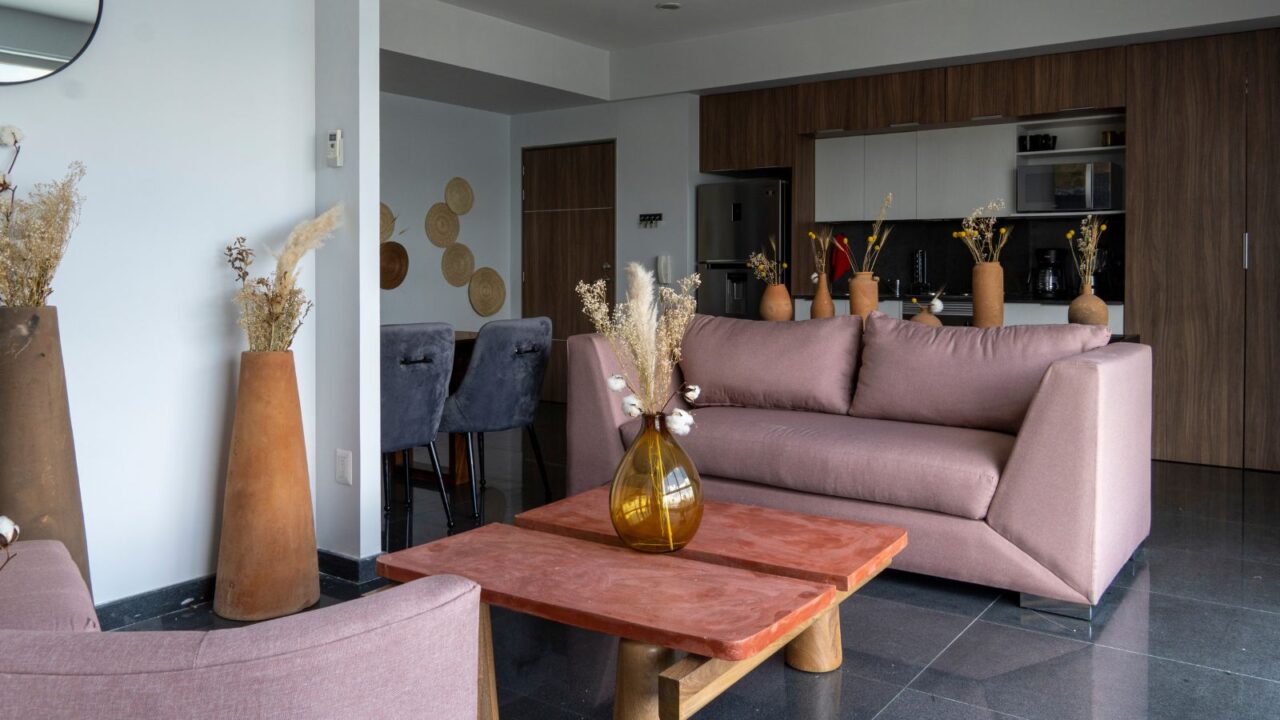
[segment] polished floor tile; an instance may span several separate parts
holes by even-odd
[[[906,689],[876,716],[876,720],[919,720],[923,718],[934,720],[1023,720],[1016,716],[909,689]]]
[[[855,594],[841,605],[841,632],[844,651],[844,668],[863,677],[905,686],[958,636],[971,621],[965,617],[872,597]]]
[[[957,615],[972,619],[982,614],[1001,593],[998,589],[887,569],[871,583],[859,590],[859,597],[873,597],[931,610]]]
[[[1166,547],[1148,547],[1115,580],[1113,586],[1135,588],[1141,590],[1276,613],[1280,613],[1280,566],[1241,559]]]

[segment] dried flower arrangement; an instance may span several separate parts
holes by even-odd
[[[34,184],[25,199],[18,198],[12,174],[22,147],[23,133],[14,126],[2,126],[0,130],[0,146],[13,148],[8,168],[0,174],[0,306],[15,307],[44,307],[51,292],[54,276],[64,256],[71,236],[78,224],[84,198],[76,190],[85,173],[84,166],[77,162],[70,165],[66,176],[61,180]]]
[[[893,228],[884,226],[885,219],[893,201],[893,196],[890,192],[885,197],[871,231],[866,240],[866,245],[860,261],[855,258],[853,251],[849,246],[848,239],[842,237],[840,242],[836,243],[836,247],[844,253],[855,273],[862,272],[873,272],[883,247]]]
[[[976,209],[962,222],[962,230],[951,233],[954,238],[962,239],[976,263],[998,262],[1001,251],[1011,236],[1012,230],[1009,225],[996,230],[997,219],[995,213],[1005,207],[1005,200],[998,199]]]
[[[224,250],[227,261],[241,286],[235,297],[241,312],[238,324],[247,332],[250,352],[288,351],[296,334],[312,307],[303,290],[296,283],[296,265],[307,252],[319,247],[342,221],[342,206],[335,206],[318,217],[301,223],[294,228],[277,258],[276,269],[272,276],[249,279],[249,269],[254,259],[254,252],[248,248],[244,237],[239,237]]]
[[[814,255],[815,271],[811,276],[811,281],[816,284],[821,276],[827,274],[829,262],[831,246],[834,240],[832,226],[825,224],[820,224],[815,227],[815,230],[808,233]]]
[[[923,312],[927,311],[934,315],[941,313],[945,307],[943,301],[940,299],[945,290],[945,285],[936,291],[926,302],[922,303],[915,297],[911,297],[911,303],[915,304],[918,312]]]
[[[1066,236],[1076,269],[1081,279],[1082,285],[1091,286],[1093,276],[1096,270],[1099,240],[1103,232],[1107,230],[1106,224],[1101,223],[1098,217],[1091,214],[1082,219],[1078,239],[1074,230],[1067,231]]]
[[[768,239],[771,257],[760,251],[751,253],[748,258],[747,264],[753,271],[757,278],[771,285],[781,284],[784,270],[788,267],[787,263],[780,260],[778,256],[778,244],[775,236],[770,235]]]
[[[20,532],[20,528],[9,517],[0,515],[0,547],[5,551],[5,559],[0,565],[0,571],[4,568],[15,554],[10,551],[10,545],[18,539]]]
[[[628,290],[625,300],[611,309],[607,299],[608,285],[603,279],[590,283],[580,281],[575,288],[582,302],[583,310],[599,333],[607,339],[622,368],[623,373],[608,378],[608,387],[615,392],[630,391],[621,403],[624,413],[630,417],[662,414],[675,396],[670,386],[674,369],[681,357],[681,344],[696,307],[695,293],[701,279],[696,273],[679,281],[676,288],[668,287],[655,288],[654,274],[637,263],[627,265]],[[667,417],[667,427],[677,435],[688,434],[694,417],[684,409],[675,409]],[[691,403],[701,392],[696,385],[684,385],[678,391]]]

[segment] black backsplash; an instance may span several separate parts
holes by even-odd
[[[901,280],[901,293],[905,296],[919,291],[912,288],[913,253],[921,248],[927,252],[928,280],[934,289],[946,285],[946,295],[962,295],[971,293],[973,259],[962,241],[951,236],[960,226],[959,219],[942,221],[890,221],[893,231],[878,261],[876,273],[881,279],[881,296],[891,293],[893,279]],[[1035,296],[1033,279],[1036,268],[1036,250],[1043,248],[1059,248],[1059,258],[1065,289],[1059,300],[1065,303],[1080,293],[1080,282],[1072,263],[1065,236],[1068,230],[1079,228],[1080,218],[1005,218],[998,225],[1012,227],[1013,235],[1001,253],[1001,261],[1005,274],[1006,301],[1051,302]],[[1105,253],[1105,262],[1095,276],[1095,291],[1104,301],[1121,302],[1124,295],[1124,215],[1114,215],[1101,218],[1108,227],[1100,242],[1100,250]],[[870,231],[872,222],[835,224],[834,232],[849,237],[851,247],[861,247],[855,240],[865,238]],[[847,284],[841,280],[832,286],[834,295],[847,295]]]

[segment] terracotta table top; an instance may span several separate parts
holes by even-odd
[[[831,585],[841,592],[857,587],[878,572],[907,545],[907,533],[901,528],[847,521],[740,504],[706,501],[701,525],[692,542],[672,556]],[[609,488],[605,486],[516,515],[515,524],[519,527],[613,545],[622,544],[611,524],[608,509]]]
[[[615,546],[493,523],[458,535],[377,558],[379,575],[402,583],[428,575],[457,574],[481,585],[483,602],[589,630],[724,660],[748,659],[831,605],[836,595],[834,586],[756,572],[725,565],[694,562],[686,556],[646,554]]]

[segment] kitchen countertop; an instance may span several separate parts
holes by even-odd
[[[1056,299],[1039,299],[1032,296],[1007,294],[1005,298],[1005,304],[1069,305],[1074,298]],[[913,296],[923,302],[930,295],[905,295],[895,296],[883,293],[879,298],[879,302],[892,301],[900,301],[909,304]],[[972,302],[972,295],[943,295],[941,298],[944,303],[955,301]],[[812,300],[813,294],[798,294],[793,297],[798,300]],[[839,301],[847,301],[849,296],[845,294],[833,294],[833,299]],[[1103,300],[1106,304],[1115,306],[1123,305],[1123,301],[1115,300]]]

